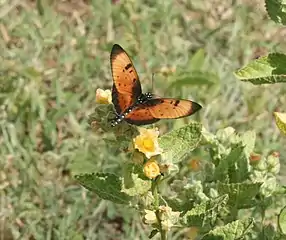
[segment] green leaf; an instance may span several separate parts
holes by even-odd
[[[159,234],[159,230],[155,229],[154,230],[153,229],[148,237],[150,239],[152,239],[158,232]]]
[[[122,178],[110,173],[95,173],[91,174],[86,174],[76,175],[75,178],[80,184],[89,190],[94,192],[101,198],[107,200],[109,200],[115,203],[122,204],[129,204],[131,197],[121,191],[122,187]]]
[[[276,177],[268,177],[266,180],[264,177],[264,181],[262,186],[261,187],[260,193],[261,193],[265,198],[270,197],[274,194],[278,187],[278,185]]]
[[[215,179],[220,181],[223,182],[227,181],[231,183],[235,183],[240,182],[247,180],[248,177],[250,172],[249,171],[249,162],[245,154],[243,146],[239,146],[235,148],[231,150],[231,151],[226,157],[221,159],[216,169],[215,170]]]
[[[286,113],[274,112],[274,116],[275,118],[276,124],[280,131],[285,135],[286,135]]]
[[[183,216],[182,223],[183,224],[187,226],[197,226],[202,227],[209,226],[215,223],[216,220],[218,215],[222,209],[226,206],[228,200],[228,196],[226,194],[214,199],[212,199],[201,203],[195,206],[194,207],[193,209],[189,211]]]
[[[231,137],[231,136],[235,134],[235,129],[232,127],[225,127],[227,128],[219,129],[216,134],[217,139],[221,140],[219,141],[222,142],[229,142],[229,140]]]
[[[278,53],[274,53],[267,56],[261,57],[254,61],[253,61],[246,66],[240,69],[234,73],[237,78],[243,81],[250,82],[254,84],[266,84],[264,83],[270,84],[282,82],[286,82],[286,67],[285,69],[286,61],[286,55]]]
[[[198,49],[194,55],[192,57],[189,62],[189,69],[192,71],[196,70],[200,70],[203,66],[205,59],[205,50],[203,49]]]
[[[282,239],[278,237],[276,233],[277,233],[276,230],[272,224],[268,224],[270,225],[263,226],[261,231],[260,231],[257,239],[269,240]]]
[[[151,183],[153,183],[149,180],[146,180],[139,177],[138,174],[136,174],[132,173],[131,175],[132,185],[127,187],[123,187],[122,191],[130,196],[136,196],[141,195],[147,192],[151,189]]]
[[[282,233],[286,235],[286,205],[280,212],[278,218],[278,223],[279,229]]]
[[[241,137],[242,143],[244,146],[244,151],[247,157],[254,151],[256,136],[256,135],[255,131],[248,131],[244,133],[243,133]]]
[[[42,0],[37,0],[36,3],[37,8],[39,15],[43,16],[45,12],[45,8],[43,3]]]
[[[218,191],[220,194],[228,194],[229,198],[228,205],[232,207],[237,209],[248,208],[255,205],[254,200],[255,196],[259,193],[260,188],[263,183],[234,183],[230,184],[218,183]]]
[[[278,23],[285,25],[286,25],[286,6],[285,1],[281,0],[267,0],[265,1],[266,5],[266,9],[270,18],[275,22]]]
[[[239,220],[235,221],[223,226],[218,227],[206,234],[202,239],[203,240],[235,240],[244,239],[244,237],[251,229],[254,225],[254,219],[250,218],[249,219],[243,220]]]
[[[163,149],[162,158],[162,162],[169,162],[176,163],[183,160],[186,155],[197,147],[201,139],[202,133],[201,135],[202,125],[196,122],[189,123],[190,124],[178,129],[172,131],[164,135],[159,138],[159,146]]]
[[[176,79],[168,86],[168,90],[172,88],[181,88],[187,85],[211,85],[218,81],[218,76],[215,74],[210,72],[198,71],[194,71],[192,72],[184,73],[184,74],[177,76],[173,77]]]

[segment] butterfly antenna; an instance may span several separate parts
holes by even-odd
[[[152,93],[154,89],[154,77],[155,73],[152,73],[152,81],[151,79],[152,83],[151,88],[152,86],[151,91]]]

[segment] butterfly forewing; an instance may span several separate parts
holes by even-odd
[[[123,113],[126,109],[135,103],[140,95],[142,94],[141,85],[136,71],[131,60],[127,54],[119,45],[115,44],[112,49],[110,58],[112,71],[113,80],[114,84],[113,83],[112,100],[114,105],[117,113],[119,114]]]

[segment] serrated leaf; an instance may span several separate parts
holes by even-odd
[[[259,193],[260,188],[263,183],[238,183],[226,184],[219,182],[217,188],[218,186],[218,190],[219,194],[228,194],[229,198],[228,205],[235,208],[240,209],[253,206],[255,205],[254,200],[255,196]]]
[[[197,147],[201,139],[202,133],[201,135],[202,126],[200,123],[194,122],[181,128],[172,131],[164,135],[159,138],[159,144],[163,151],[162,156],[162,162],[169,162],[176,163],[183,160],[186,155]]]
[[[282,233],[286,235],[286,205],[280,212],[278,218],[278,223],[279,229]]]
[[[249,232],[254,225],[254,219],[250,218],[246,220],[239,220],[235,221],[223,226],[218,227],[206,234],[202,239],[203,240],[233,240],[244,239],[243,237]]]
[[[249,162],[245,154],[244,150],[244,146],[240,146],[233,148],[229,154],[224,158],[221,159],[216,169],[215,170],[215,179],[220,181],[222,182],[229,181],[230,183],[234,183],[241,182],[247,180],[248,177],[250,173],[249,170]]]
[[[274,115],[276,123],[277,126],[282,133],[286,135],[286,113],[274,112]]]
[[[201,203],[193,207],[193,209],[187,212],[183,217],[182,223],[186,225],[187,226],[198,226],[200,227],[213,224],[216,220],[218,214],[220,213],[221,209],[225,207],[227,203],[228,199],[228,195],[225,194],[215,199],[212,199]]]
[[[267,56],[261,57],[251,62],[246,66],[240,69],[234,73],[237,78],[243,81],[250,82],[254,84],[270,84],[282,82],[286,82],[286,67],[285,69],[286,61],[286,55],[278,53],[274,53]]]
[[[122,187],[122,178],[110,173],[95,173],[91,174],[86,174],[76,175],[75,178],[80,184],[89,190],[94,192],[101,198],[107,200],[109,200],[115,203],[122,204],[129,204],[131,197],[121,191]]]
[[[266,0],[265,3],[266,9],[270,18],[275,22],[278,23],[285,25],[286,25],[286,6],[285,1],[281,0]]]

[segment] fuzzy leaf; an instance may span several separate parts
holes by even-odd
[[[202,124],[195,122],[190,123],[190,124],[178,129],[172,131],[164,135],[159,138],[159,144],[163,151],[162,158],[162,162],[169,162],[176,163],[183,160],[186,155],[197,147],[201,139],[202,134],[201,136]]]
[[[136,127],[128,124],[124,121],[116,126],[117,127],[111,127],[111,122],[110,122],[115,116],[114,108],[112,104],[97,104],[94,111],[91,115],[89,115],[88,123],[90,124],[92,128],[96,130],[99,128],[106,132],[114,132],[114,133],[116,137],[120,136],[124,136],[127,140],[133,137],[138,134],[138,131]]]
[[[256,135],[255,131],[248,131],[244,133],[243,133],[241,137],[242,142],[244,146],[244,151],[247,157],[254,151],[256,136]]]
[[[265,1],[266,5],[266,9],[270,18],[275,22],[278,23],[285,25],[286,25],[286,6],[285,1],[279,0],[267,0]]]
[[[142,179],[136,174],[132,173],[131,176],[132,182],[132,186],[127,187],[129,188],[124,187],[122,190],[122,191],[130,196],[135,196],[143,194],[147,192],[151,187],[151,182],[150,180],[146,180]]]
[[[237,78],[243,81],[250,82],[254,84],[270,84],[282,82],[286,82],[286,67],[285,69],[286,61],[286,55],[278,53],[274,53],[267,56],[261,57],[253,61],[246,66],[238,70],[234,73]]]
[[[75,178],[79,183],[87,189],[94,192],[101,198],[107,200],[109,200],[115,203],[122,204],[128,204],[131,199],[131,197],[121,191],[122,187],[122,179],[119,177],[113,174],[109,173],[94,173],[92,174],[86,174],[76,175]]]
[[[215,222],[217,217],[217,216],[222,208],[226,206],[228,200],[228,196],[227,195],[223,195],[219,197],[218,198],[206,201],[199,204],[195,206],[183,216],[182,224],[186,225],[187,226],[197,226],[201,227],[206,225],[209,226]]]
[[[254,204],[254,198],[259,192],[262,183],[234,183],[230,184],[218,183],[218,190],[219,194],[228,194],[229,198],[228,205],[229,205],[238,209],[247,208],[245,207],[250,207]]]
[[[285,135],[286,135],[286,113],[274,112],[274,116],[275,118],[276,124],[280,131]]]
[[[206,234],[202,239],[203,240],[235,240],[244,239],[244,237],[251,229],[254,225],[254,220],[251,218],[244,220],[239,220],[235,221],[223,226],[218,227]]]
[[[244,147],[243,146],[239,146],[233,149],[232,149],[230,153],[224,158],[222,158],[217,167],[215,170],[215,179],[220,181],[223,182],[228,181],[232,183],[241,182],[247,180],[247,179],[249,175],[249,163],[244,151]]]
[[[286,205],[281,211],[278,217],[278,223],[279,229],[282,233],[286,235]]]

